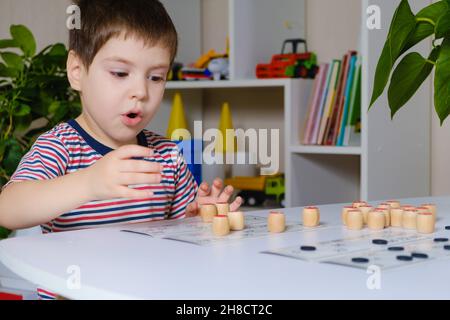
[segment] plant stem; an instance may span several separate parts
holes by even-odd
[[[11,132],[13,125],[13,121],[12,112],[9,116],[9,125],[7,131],[5,133],[4,138],[5,140],[8,139],[9,136]]]

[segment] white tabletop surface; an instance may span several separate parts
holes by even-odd
[[[337,227],[304,232],[293,232],[270,235],[266,237],[234,241],[226,245],[201,246],[175,241],[154,238],[122,232],[116,227],[57,233],[53,234],[8,239],[0,242],[0,261],[20,276],[42,287],[72,299],[429,299],[450,299],[450,259],[440,259],[382,272],[380,279],[380,288],[376,290],[367,289],[367,279],[371,275],[362,270],[334,265],[316,263],[260,253],[265,250],[338,238],[350,232],[341,226],[340,215],[342,204],[320,206],[321,222]],[[437,229],[441,229],[450,224],[450,197],[428,198],[400,199],[402,204],[418,205],[431,202],[438,205]],[[71,276],[70,266],[79,266],[81,289],[70,289],[67,284]],[[284,209],[288,219],[300,222],[301,208]],[[251,213],[267,216],[267,211],[256,211]],[[370,202],[376,205],[382,201]]]

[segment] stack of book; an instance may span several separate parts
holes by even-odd
[[[302,144],[310,145],[346,146],[353,145],[360,135],[361,95],[361,60],[356,51],[350,51],[340,60],[335,60],[329,64],[322,64],[315,79],[301,138]]]

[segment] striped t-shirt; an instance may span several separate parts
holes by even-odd
[[[63,214],[53,220],[41,225],[43,233],[57,232],[107,226],[119,224],[147,222],[156,220],[184,218],[187,205],[195,199],[198,187],[187,165],[176,144],[165,138],[144,129],[137,137],[139,144],[153,149],[154,154],[146,160],[163,164],[162,179],[159,184],[132,186],[133,188],[152,191],[154,195],[147,199],[115,199],[90,202],[69,212]],[[6,186],[14,182],[53,179],[90,166],[112,150],[91,137],[75,120],[71,120],[66,123],[62,123],[40,136],[29,151],[22,159],[17,169]],[[41,298],[53,297],[41,289]]]

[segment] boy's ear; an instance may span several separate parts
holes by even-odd
[[[67,63],[66,66],[67,70],[67,74],[68,80],[72,88],[73,89],[80,92],[81,90],[81,80],[83,68],[83,65],[81,60],[76,53],[72,50],[68,53]]]

